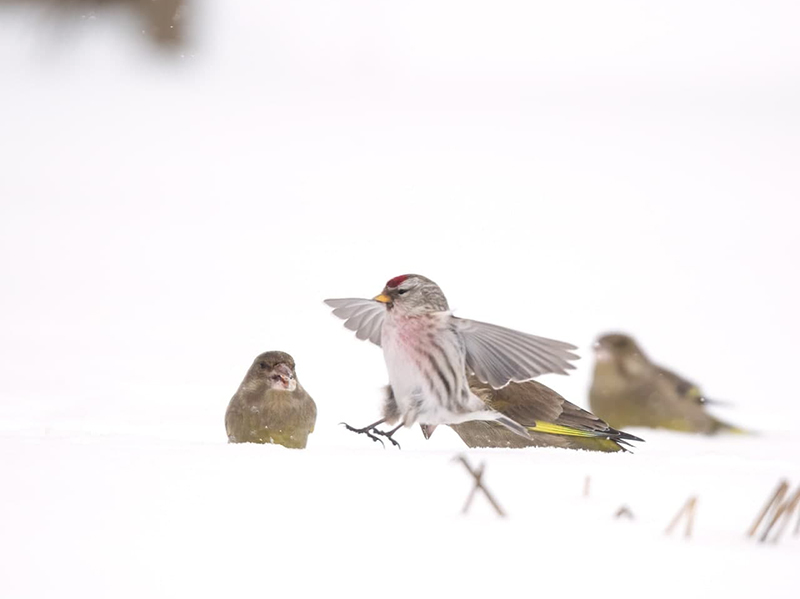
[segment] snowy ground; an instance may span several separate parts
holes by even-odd
[[[763,547],[743,535],[781,476],[800,485],[800,404],[797,391],[800,221],[800,44],[798,3],[708,0],[642,4],[637,2],[286,2],[191,2],[188,44],[173,56],[152,49],[124,10],[109,8],[65,20],[42,13],[43,2],[0,3],[0,595],[4,597],[207,596],[284,593],[405,595],[465,589],[468,595],[731,596],[790,596],[800,538]],[[586,406],[593,338],[612,328],[633,333],[654,358],[700,383],[709,396],[732,402],[719,415],[760,435],[717,440],[632,430],[648,440],[631,455],[604,455],[552,450],[468,452],[473,463],[487,462],[487,483],[510,516],[499,521],[479,496],[468,518],[458,514],[472,481],[453,460],[461,441],[444,429],[426,443],[417,429],[402,432],[403,451],[385,450],[338,427],[374,421],[385,371],[378,348],[356,341],[321,303],[325,297],[374,296],[390,277],[407,272],[423,273],[441,284],[457,314],[573,342],[584,358],[572,376],[542,379],[576,404]],[[300,379],[320,407],[318,425],[306,452],[225,444],[224,408],[256,354],[278,348],[295,356]],[[693,539],[667,538],[662,531],[685,499],[700,497]],[[623,503],[636,515],[632,523],[612,518]],[[590,497],[582,497],[585,476],[592,476]]]
[[[229,446],[221,439],[171,439],[160,436],[60,430],[56,427],[0,434],[2,493],[0,508],[4,597],[72,596],[95,597],[198,596],[343,593],[396,596],[461,590],[469,595],[585,593],[601,596],[703,596],[720,593],[736,596],[785,595],[793,584],[800,539],[787,537],[777,546],[747,540],[744,533],[780,477],[788,476],[798,483],[798,438],[708,440],[648,431],[648,443],[632,455],[610,455],[552,449],[527,451],[489,450],[467,452],[474,465],[486,461],[486,483],[510,516],[499,520],[479,494],[468,517],[459,514],[472,483],[462,466],[452,462],[455,449],[382,450],[338,431],[314,439],[306,452],[259,446]],[[680,529],[667,538],[663,529],[691,494],[699,497],[693,538],[684,540]],[[613,515],[622,504],[633,510],[634,521],[614,519]],[[589,498],[582,496],[586,475],[591,476]]]

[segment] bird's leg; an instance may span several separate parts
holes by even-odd
[[[385,417],[375,422],[362,428],[355,428],[346,423],[342,422],[340,424],[344,425],[347,430],[360,434],[364,434],[374,441],[379,442],[385,447],[385,445],[382,440],[375,436],[373,433],[380,434],[384,434],[375,428],[377,426],[385,422]],[[396,444],[394,440],[389,437],[392,442]]]
[[[393,438],[393,434],[403,426],[403,422],[397,426],[389,431],[382,431],[378,429],[373,428],[371,432],[389,439],[390,442],[399,449],[401,449],[400,444]]]

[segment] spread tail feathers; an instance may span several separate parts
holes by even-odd
[[[594,439],[598,441],[606,441],[614,444],[624,451],[629,451],[625,448],[633,446],[628,441],[644,442],[644,440],[631,434],[609,427],[605,430],[595,430],[579,429],[551,423],[537,421],[534,426],[528,427],[530,431],[544,433],[589,439]]]

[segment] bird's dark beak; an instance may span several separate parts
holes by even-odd
[[[374,301],[377,301],[386,304],[391,303],[391,298],[385,294],[381,293],[373,298]]]

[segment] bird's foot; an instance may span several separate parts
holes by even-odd
[[[346,429],[352,432],[357,433],[360,435],[365,435],[374,441],[376,441],[382,445],[384,449],[386,449],[386,445],[372,433],[377,430],[375,427],[383,423],[383,420],[378,420],[378,422],[374,422],[362,428],[358,428],[351,426],[345,422],[341,422],[338,424],[343,424]]]
[[[377,426],[385,421],[381,420],[361,428],[357,428],[343,422],[339,424],[344,425],[347,430],[359,434],[363,434],[374,441],[379,442],[385,449],[385,445],[379,437],[385,437],[395,446],[400,448],[400,445],[392,436],[401,426],[396,427],[390,431],[383,431],[377,428]]]
[[[388,439],[393,445],[399,449],[401,449],[400,444],[393,438],[393,434],[402,426],[402,424],[389,431],[382,431],[374,427],[371,431],[373,433],[384,437]]]

